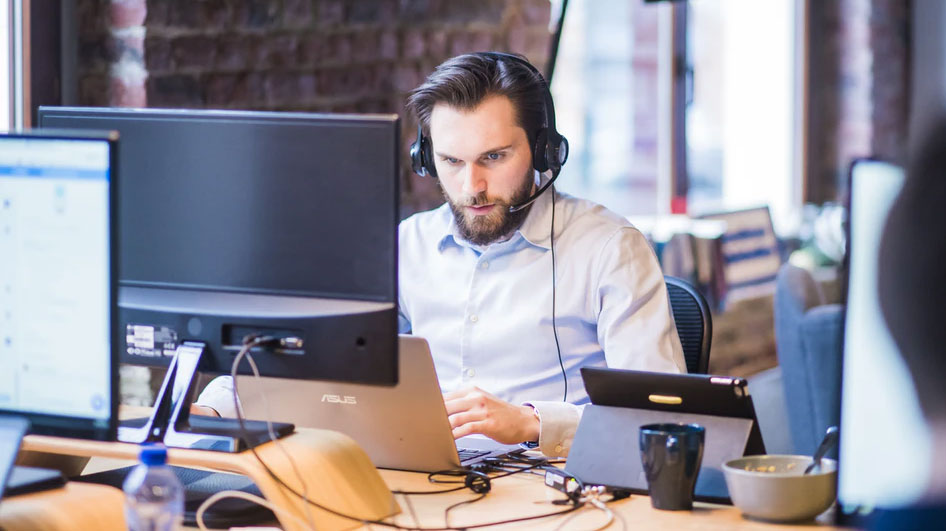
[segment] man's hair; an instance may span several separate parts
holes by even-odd
[[[513,59],[481,53],[474,53],[454,57],[439,65],[426,79],[424,83],[412,91],[407,102],[407,107],[419,121],[425,134],[429,134],[430,118],[434,106],[441,103],[465,111],[472,110],[489,97],[498,95],[508,97],[516,112],[516,123],[525,130],[530,146],[534,144],[536,132],[546,125],[545,107],[546,87],[541,77],[524,65]]]
[[[904,185],[889,213],[881,244],[878,277],[878,293],[884,317],[914,380],[921,408],[928,419],[946,420],[946,325],[943,321],[943,309],[946,304],[946,275],[943,268],[946,263],[946,165],[946,119],[940,118],[924,138],[911,160]]]

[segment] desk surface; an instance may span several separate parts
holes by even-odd
[[[608,529],[741,530],[777,530],[810,529],[816,525],[822,529],[830,529],[828,515],[823,515],[818,522],[793,525],[777,525],[746,519],[734,507],[697,502],[694,511],[661,511],[653,509],[647,496],[633,495],[629,498],[608,505],[615,514],[615,520]],[[450,524],[458,527],[557,512],[566,508],[549,502],[563,496],[547,487],[540,475],[526,473],[494,480],[489,495],[475,503],[459,506],[450,511]],[[46,508],[56,508],[54,522],[62,523],[61,518],[77,507],[89,507],[90,497],[97,497],[96,505],[110,502],[121,503],[121,491],[104,492],[105,487],[70,483],[67,489],[8,499],[0,503],[0,520],[7,522],[11,515],[35,511],[48,512]],[[455,492],[432,495],[396,495],[403,511],[391,521],[406,527],[441,527],[445,525],[444,510],[451,505],[478,497],[467,489]],[[608,520],[601,510],[588,506],[565,515],[498,527],[494,529],[553,529],[561,525],[563,529],[596,529]],[[426,474],[387,470],[380,470],[382,477],[392,490],[411,491],[441,490],[446,486],[427,483]],[[131,461],[93,457],[86,469],[89,473],[127,465]],[[58,524],[43,529],[63,529]],[[381,526],[371,526],[375,529],[387,529]],[[75,524],[74,514],[70,527]]]
[[[697,502],[693,511],[662,511],[651,508],[649,496],[633,495],[629,498],[608,504],[615,514],[615,520],[607,529],[742,530],[776,530],[811,529],[816,524],[823,529],[831,529],[829,515],[822,515],[819,521],[793,525],[777,525],[747,519],[734,507]],[[549,503],[564,496],[544,485],[543,476],[524,473],[492,481],[492,491],[482,500],[450,510],[450,524],[459,527],[561,511],[566,507]],[[444,509],[457,502],[473,499],[478,496],[467,489],[451,493],[423,496],[396,495],[403,512],[392,520],[403,526],[444,527]],[[596,529],[608,521],[603,511],[588,506],[565,515],[498,527],[502,529],[510,528],[553,529],[561,525],[563,529]],[[428,484],[425,474],[382,470],[381,475],[391,489],[407,491],[438,490],[444,486]]]

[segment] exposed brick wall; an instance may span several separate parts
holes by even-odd
[[[544,68],[549,47],[549,0],[149,0],[79,0],[80,26],[80,100],[82,105],[103,105],[365,113],[378,112],[403,114],[405,93],[418,85],[434,66],[453,55],[471,51],[497,50],[521,53]],[[403,215],[439,204],[442,200],[435,182],[412,176],[404,163]],[[406,149],[414,135],[414,123],[405,118],[402,138]]]
[[[806,200],[817,202],[841,200],[846,192],[848,166],[854,157],[878,156],[902,163],[906,155],[909,111],[910,17],[910,0],[834,0],[811,3],[809,55],[810,65],[810,99],[808,135],[809,163]]]

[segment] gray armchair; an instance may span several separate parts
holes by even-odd
[[[839,421],[841,354],[841,337],[843,314],[841,304],[828,304],[821,288],[808,271],[785,263],[777,274],[774,315],[777,353],[780,366],[794,453],[810,455],[815,451],[829,425],[837,425]]]

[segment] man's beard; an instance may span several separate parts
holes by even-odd
[[[510,207],[524,202],[530,197],[533,187],[532,170],[530,169],[527,176],[522,185],[509,199],[493,198],[488,197],[485,192],[481,193],[474,197],[459,198],[455,203],[444,191],[444,195],[453,213],[460,236],[474,245],[488,245],[509,234],[520,226],[531,209],[531,205],[514,212],[509,211]],[[493,210],[488,214],[478,216],[467,212],[463,207],[485,205],[494,204]]]

